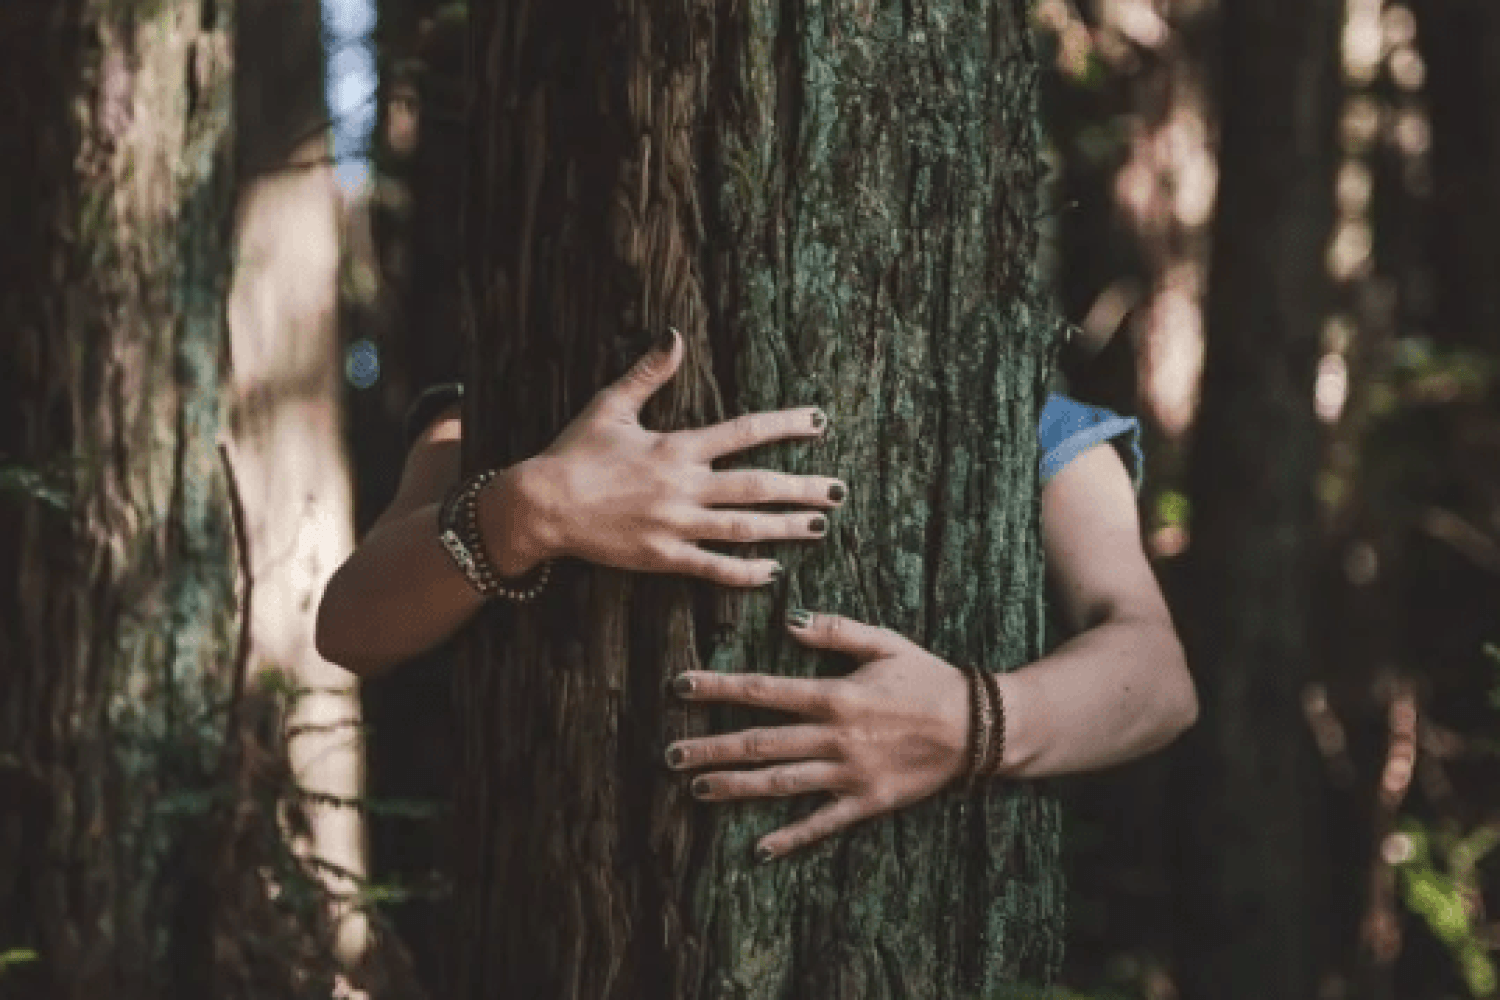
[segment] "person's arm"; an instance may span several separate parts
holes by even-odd
[[[439,504],[458,476],[461,427],[458,406],[454,404],[420,433],[408,454],[396,496],[327,585],[317,615],[316,642],[321,656],[365,676],[434,647],[466,623],[483,603],[440,543],[437,516]],[[519,573],[537,561],[540,545],[513,532],[488,532],[485,545],[500,572]],[[487,490],[495,503],[514,509],[525,496],[517,487],[518,468],[503,472]]]
[[[694,575],[727,586],[750,587],[768,584],[781,569],[775,560],[739,558],[703,549],[698,541],[816,540],[827,534],[827,512],[843,503],[844,485],[827,477],[788,475],[760,469],[715,470],[710,463],[727,455],[777,441],[822,435],[827,419],[815,406],[753,414],[698,429],[658,434],[639,425],[640,407],[677,372],[685,348],[676,336],[669,350],[650,353],[620,380],[598,393],[546,451],[503,471],[479,495],[479,520],[485,548],[500,575],[517,577],[544,560],[566,556],[626,570]],[[319,609],[316,642],[322,656],[360,674],[370,674],[432,648],[464,625],[482,604],[439,541],[436,509],[459,474],[460,418],[454,405],[423,431],[409,454],[396,498],[326,587]],[[771,504],[812,509],[777,512],[746,509]]]
[[[670,767],[710,770],[692,782],[693,793],[704,800],[722,800],[826,792],[834,799],[811,815],[762,839],[758,849],[771,859],[808,845],[858,821],[897,809],[937,793],[964,773],[970,724],[968,683],[960,671],[895,632],[835,615],[794,613],[787,622],[792,635],[807,645],[852,656],[860,666],[844,678],[810,679],[758,674],[685,673],[677,688],[685,698],[775,709],[803,717],[796,723],[676,742],[667,752]],[[1099,444],[1071,460],[1045,487],[1042,502],[1044,542],[1066,619],[1081,635],[1027,667],[999,676],[1006,718],[1006,739],[1000,774],[1009,779],[1031,779],[1108,767],[1157,750],[1192,723],[1196,715],[1196,696],[1164,601],[1142,549],[1133,491],[1123,463],[1112,447]],[[755,764],[770,764],[753,770],[723,770]]]
[[[1133,490],[1123,463],[1113,446],[1091,447],[1064,466],[1042,493],[1042,520],[1048,568],[1064,621],[1075,637],[1032,665],[999,678],[1007,717],[1006,742],[1001,772],[1013,778],[1036,778],[1097,769],[1128,761],[1163,747],[1194,722],[1198,713],[1195,691],[1168,608],[1144,552]]]

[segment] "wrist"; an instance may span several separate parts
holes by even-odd
[[[533,458],[501,470],[480,496],[479,518],[486,549],[496,570],[501,576],[513,578],[523,576],[542,563],[562,553],[556,521],[548,504],[549,491],[545,488],[546,470]]]

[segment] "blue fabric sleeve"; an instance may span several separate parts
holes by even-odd
[[[1140,447],[1140,425],[1135,418],[1122,417],[1108,409],[1081,403],[1061,394],[1049,394],[1039,421],[1038,438],[1041,453],[1040,470],[1041,483],[1044,487],[1068,462],[1093,446],[1128,433],[1129,447],[1120,449],[1129,471],[1134,489],[1138,495],[1142,484],[1143,462]]]

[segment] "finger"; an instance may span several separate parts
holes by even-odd
[[[866,624],[843,616],[794,610],[787,614],[788,629],[799,641],[809,646],[848,654],[862,661],[890,656],[902,651],[909,641],[886,628]]]
[[[770,559],[746,559],[708,551],[686,541],[666,544],[664,571],[701,578],[724,586],[746,588],[763,586],[780,579],[783,571],[780,563]]]
[[[850,796],[836,798],[801,820],[768,835],[757,845],[756,860],[763,863],[779,858],[816,843],[869,817],[870,813],[860,799]]]
[[[837,753],[837,742],[828,726],[809,724],[794,725],[756,728],[725,735],[680,741],[668,747],[666,753],[668,765],[676,769],[692,769],[710,766],[736,766],[773,761],[813,758],[834,758]]]
[[[795,513],[784,514],[753,511],[730,511],[714,509],[699,509],[683,516],[677,526],[691,539],[745,543],[775,540],[804,540],[820,538],[827,534],[828,520],[823,514]]]
[[[780,440],[821,436],[827,425],[827,418],[821,409],[814,407],[803,408],[753,413],[703,428],[674,432],[691,453],[706,461]]]
[[[724,702],[824,718],[834,716],[846,682],[839,679],[785,677],[754,673],[732,674],[688,670],[674,679],[674,690],[684,698],[695,701]]]
[[[682,337],[675,329],[669,329],[670,346],[651,350],[641,358],[619,379],[604,390],[607,400],[637,417],[641,409],[651,396],[672,378],[680,366],[684,352]]]
[[[840,765],[827,761],[805,761],[745,771],[724,771],[697,776],[691,783],[692,795],[705,801],[724,801],[754,798],[786,797],[832,790],[839,781]]]
[[[712,472],[701,497],[703,504],[713,506],[751,506],[769,504],[782,504],[827,508],[841,505],[847,493],[847,487],[840,480],[824,477],[791,475],[759,469],[732,469]]]

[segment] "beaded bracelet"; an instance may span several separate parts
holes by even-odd
[[[971,665],[965,668],[970,687],[971,723],[969,743],[969,763],[965,789],[970,795],[975,792],[989,753],[994,717],[994,712],[987,687],[981,679],[979,668]]]
[[[994,723],[990,733],[991,739],[982,773],[984,777],[992,777],[998,774],[1003,761],[1006,735],[1006,715],[997,675],[993,671],[978,669],[978,673],[987,689],[994,712]]]
[[[544,589],[550,577],[551,562],[545,561],[522,577],[514,579],[501,577],[492,564],[485,548],[478,520],[478,500],[482,490],[497,476],[497,470],[491,468],[459,484],[450,491],[439,510],[440,540],[473,589],[486,599],[498,597],[520,602],[531,601]]]

